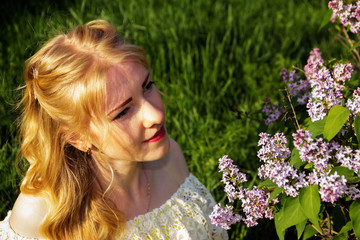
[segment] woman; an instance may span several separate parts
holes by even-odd
[[[169,138],[166,131],[163,103],[149,72],[149,64],[141,48],[126,43],[106,21],[97,20],[75,28],[67,34],[57,36],[49,41],[28,61],[25,71],[26,86],[24,96],[20,103],[23,110],[21,118],[21,151],[30,164],[21,186],[21,193],[7,217],[0,225],[0,239],[27,239],[35,238],[58,239],[226,239],[227,233],[211,224],[208,217],[215,203],[209,192],[189,171],[181,150],[175,141]]]

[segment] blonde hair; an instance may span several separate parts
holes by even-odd
[[[140,47],[126,43],[116,32],[115,28],[103,20],[94,20],[82,26],[77,26],[71,31],[66,34],[58,35],[43,45],[40,50],[29,59],[24,72],[25,84],[24,95],[19,105],[22,109],[22,114],[20,120],[21,152],[30,165],[22,182],[21,189],[23,193],[39,195],[47,200],[49,207],[48,212],[40,228],[41,235],[50,239],[112,239],[124,227],[125,221],[122,213],[108,204],[103,192],[96,190],[99,182],[94,173],[94,161],[91,156],[69,144],[69,140],[78,134],[86,136],[90,117],[103,115],[102,103],[106,100],[106,76],[109,69],[116,64],[123,61],[138,61],[148,68],[148,63],[143,51]]]

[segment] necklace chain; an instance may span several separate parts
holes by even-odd
[[[142,163],[143,171],[145,176],[147,188],[147,198],[148,202],[147,211],[145,212],[149,212],[150,208],[151,198],[151,187],[150,182],[148,178],[148,176],[144,168],[144,166]]]

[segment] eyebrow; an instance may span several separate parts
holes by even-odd
[[[126,105],[132,101],[132,97],[130,97],[121,104],[110,111],[107,115],[108,116],[112,114],[112,113]],[[150,71],[145,78],[143,84],[142,82],[142,87],[143,89],[146,85],[148,81],[150,75]]]

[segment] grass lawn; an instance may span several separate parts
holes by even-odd
[[[164,1],[156,0],[115,0],[111,1],[89,0],[60,1],[55,3],[50,0],[43,1],[13,1],[2,4],[0,44],[0,181],[0,214],[2,220],[16,198],[21,177],[16,170],[14,164],[17,153],[16,117],[17,113],[14,108],[21,92],[15,89],[23,84],[22,75],[24,63],[48,38],[61,31],[97,18],[107,19],[129,42],[142,46],[146,51],[151,64],[151,73],[159,89],[168,95],[166,116],[168,130],[171,137],[177,140],[182,148],[191,170],[211,191],[217,201],[223,201],[225,197],[222,191],[221,176],[217,171],[218,159],[226,154],[236,161],[242,171],[248,174],[249,179],[255,178],[258,165],[257,150],[258,133],[262,127],[261,120],[262,100],[268,96],[277,96],[283,84],[279,72],[283,67],[290,68],[294,65],[301,67],[305,65],[310,50],[318,46],[326,59],[333,57],[348,57],[348,52],[341,50],[340,44],[332,39],[333,26],[329,24],[320,29],[322,21],[328,10],[326,0],[279,0],[275,1],[261,0],[225,0],[221,1],[195,0]],[[267,239],[275,234],[271,224],[264,224],[249,230],[243,225],[235,225],[229,233],[232,239]],[[238,115],[234,110],[248,112],[249,118],[242,114]],[[27,168],[20,160],[20,168]]]

